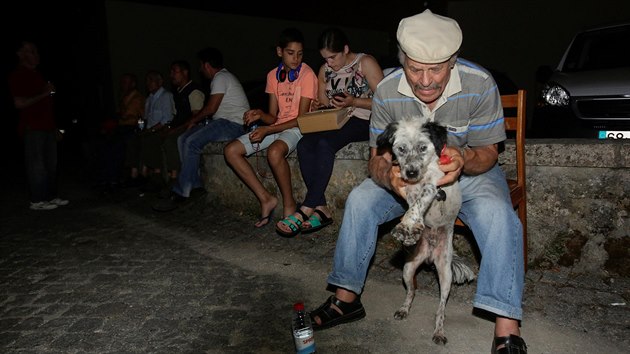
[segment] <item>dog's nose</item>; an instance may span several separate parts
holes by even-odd
[[[414,179],[418,177],[419,173],[420,172],[416,169],[411,169],[407,170],[405,174],[406,174],[407,179]]]

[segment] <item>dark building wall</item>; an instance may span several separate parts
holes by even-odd
[[[323,61],[316,47],[317,36],[328,24],[228,14],[198,10],[126,2],[108,1],[106,4],[112,79],[115,84],[123,72],[133,72],[141,79],[149,69],[157,69],[167,76],[170,61],[182,58],[189,61],[194,72],[194,79],[200,81],[196,52],[206,46],[214,46],[223,51],[225,66],[243,82],[254,80],[265,80],[267,72],[279,63],[275,48],[279,32],[286,27],[297,27],[305,34],[305,60],[316,72]],[[390,56],[391,43],[388,31],[350,27],[339,25],[348,35],[353,51],[370,53],[378,59]]]

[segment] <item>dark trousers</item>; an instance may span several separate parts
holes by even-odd
[[[369,140],[369,121],[367,120],[351,117],[347,123],[341,129],[336,130],[304,134],[297,146],[297,151],[301,173],[307,189],[305,199],[302,204],[307,207],[312,208],[326,204],[325,192],[333,171],[335,156],[336,152],[352,142]]]
[[[128,143],[135,136],[136,126],[118,126],[113,133],[106,135],[102,138],[100,152],[102,166],[99,175],[99,183],[115,183],[120,182],[125,164]]]
[[[188,132],[185,126],[181,126],[174,129],[164,140],[162,146],[162,150],[164,157],[167,170],[172,171],[177,171],[181,169],[181,163],[182,165],[181,156],[182,154],[179,150],[179,145],[178,143],[179,137]]]
[[[31,202],[49,201],[55,198],[57,193],[57,142],[56,131],[38,131],[26,130],[24,137],[24,151],[25,163]]]
[[[143,132],[141,139],[141,150],[140,159],[141,163],[151,169],[163,169],[164,165],[164,160],[162,150],[162,145],[167,135],[168,129],[164,128],[165,129],[154,132]]]

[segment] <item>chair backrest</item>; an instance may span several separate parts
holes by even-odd
[[[515,94],[501,95],[501,100],[504,111],[504,124],[507,132],[515,132],[516,166],[517,173],[516,178],[517,184],[524,186],[525,184],[525,141],[526,119],[525,115],[526,99],[526,91],[522,89]]]
[[[518,214],[522,224],[523,230],[523,244],[524,268],[527,272],[527,253],[528,249],[527,234],[526,186],[525,145],[525,140],[526,118],[525,114],[526,98],[526,90],[518,90],[517,94],[507,95],[502,95],[501,99],[504,110],[504,123],[506,132],[515,132],[516,172],[516,179],[508,179],[508,184],[512,200],[513,206],[518,209]]]

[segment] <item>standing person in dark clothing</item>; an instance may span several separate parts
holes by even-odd
[[[40,63],[40,56],[36,45],[30,41],[22,40],[16,46],[16,54],[18,58],[18,65],[9,75],[8,82],[15,106],[19,113],[18,131],[24,142],[24,151],[25,163],[30,194],[30,209],[35,210],[49,210],[68,204],[68,200],[61,199],[57,195],[57,136],[59,132],[56,127],[54,114],[53,97],[55,93],[55,86],[50,82],[45,80],[43,76],[37,69]]]

